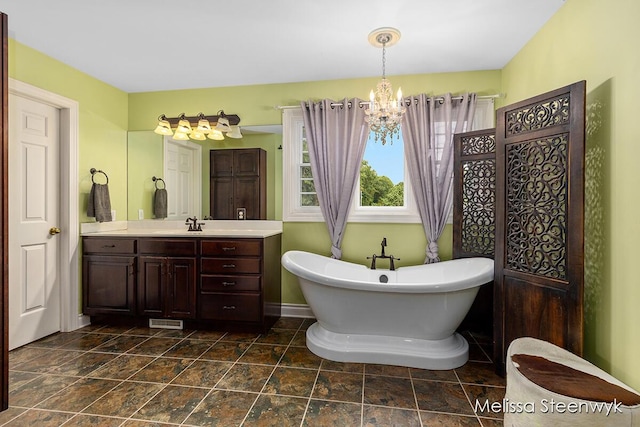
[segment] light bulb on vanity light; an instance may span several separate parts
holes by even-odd
[[[216,129],[212,129],[212,130],[207,136],[207,138],[214,140],[223,140],[225,139],[224,136],[221,131],[220,131]]]
[[[162,135],[172,135],[173,133],[171,126],[169,122],[164,115],[161,115],[158,119],[158,124],[154,131],[154,133]]]
[[[173,136],[172,138],[176,140],[183,140],[181,141],[189,140],[189,137],[187,133],[176,131]]]
[[[182,115],[181,113],[180,119],[178,123],[177,130],[176,132],[187,134],[191,133],[192,129],[190,124],[183,113]]]
[[[241,135],[240,127],[236,125],[232,125],[230,131],[226,133],[226,136],[230,138],[239,139],[243,137],[242,133]]]
[[[199,117],[197,128],[198,131],[204,134],[207,134],[211,132],[211,126],[209,122],[204,116],[204,114],[200,113],[198,117]]]
[[[206,139],[206,138],[205,134],[198,129],[193,129],[189,136],[190,139],[195,140],[202,141]]]

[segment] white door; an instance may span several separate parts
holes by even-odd
[[[59,177],[59,112],[56,108],[15,95],[9,95],[9,242],[9,348],[13,349],[60,330],[60,288],[58,268],[58,225],[60,188]]]
[[[165,166],[164,179],[167,187],[168,207],[167,215],[169,219],[183,219],[195,215],[199,216],[201,208],[201,186],[200,182],[201,158],[201,147],[197,144],[186,141],[177,141],[166,138],[165,143]]]

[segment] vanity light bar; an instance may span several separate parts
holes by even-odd
[[[177,127],[180,120],[184,119],[188,120],[190,124],[195,128],[198,124],[199,120],[203,118],[209,121],[213,125],[217,123],[219,118],[223,117],[229,120],[229,125],[238,125],[240,121],[240,117],[235,114],[225,114],[223,111],[221,114],[217,115],[182,116],[172,118],[164,117],[164,120],[168,121],[172,128]]]
[[[219,110],[217,114],[206,116],[201,112],[196,116],[187,116],[183,113],[176,117],[172,118],[168,118],[163,114],[158,119],[158,124],[153,133],[167,136],[171,136],[175,139],[180,140],[187,140],[191,139],[201,141],[207,138],[215,140],[225,140],[223,132],[230,138],[236,139],[244,137],[243,136],[238,125],[240,121],[239,116],[234,114],[230,115],[225,114],[223,110]],[[175,133],[172,128],[176,128]]]

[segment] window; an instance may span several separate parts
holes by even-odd
[[[323,221],[313,181],[305,132],[302,111],[298,108],[283,110],[283,221]]]
[[[303,126],[301,140],[302,144],[299,159],[300,201],[300,205],[303,207],[308,207],[319,206],[317,195],[313,179],[310,161],[309,150],[304,128]]]
[[[373,134],[369,137],[363,158],[357,190],[352,203],[349,220],[355,222],[421,222],[416,208],[404,156],[404,146],[401,133],[383,145],[379,142],[375,142]]]
[[[412,222],[419,223],[420,219],[416,208],[404,158],[404,148],[401,135],[385,145],[374,142],[373,137],[368,140],[361,170],[361,176],[352,205],[349,217],[349,222]],[[312,175],[301,108],[283,110],[283,221],[307,221],[320,222],[324,221],[318,203]],[[473,130],[483,129],[493,127],[494,108],[493,99],[481,99],[477,101]],[[361,188],[361,184],[376,182],[383,188],[376,193],[376,188]],[[435,127],[440,139],[444,144],[444,125]],[[380,177],[387,177],[391,184],[384,179]]]
[[[358,206],[365,207],[402,207],[406,205],[404,186],[405,177],[404,148],[402,141],[402,135],[396,135],[394,139],[385,145],[371,141],[374,135],[371,134],[366,146],[360,170],[359,191],[360,196]]]

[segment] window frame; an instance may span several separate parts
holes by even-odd
[[[301,108],[292,108],[283,110],[283,215],[283,221],[294,222],[325,222],[319,206],[301,206],[301,191],[299,186],[302,178],[300,172],[300,167],[302,164],[299,160],[302,156],[302,144],[300,143],[303,139],[304,133],[304,122]]]
[[[300,171],[302,152],[302,141],[304,133],[304,121],[301,108],[288,108],[283,110],[283,222],[325,222],[319,206],[301,206],[301,191],[299,186],[301,181]],[[404,184],[405,206],[401,207],[359,206],[359,197],[354,196],[347,221],[365,223],[421,223],[411,184],[405,158],[404,165]],[[477,99],[473,125],[471,130],[478,130],[494,127],[495,110],[493,98]],[[359,177],[356,186],[359,195],[360,181]],[[452,223],[452,212],[448,218],[447,223]]]

